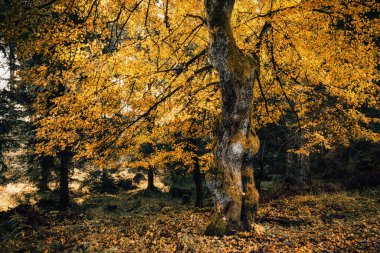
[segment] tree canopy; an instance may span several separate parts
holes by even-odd
[[[3,15],[2,35],[4,42],[17,44],[17,56],[21,66],[18,72],[20,78],[37,86],[39,91],[34,119],[38,126],[38,136],[42,141],[38,151],[49,153],[69,147],[75,150],[78,156],[95,157],[108,157],[115,151],[125,153],[131,144],[161,138],[167,138],[179,128],[189,127],[188,131],[202,131],[206,135],[211,133],[212,123],[220,112],[220,100],[218,90],[218,79],[207,58],[208,38],[204,7],[202,1],[74,1],[26,1],[18,3],[3,1],[6,11]],[[237,1],[232,18],[232,27],[238,47],[248,54],[253,53],[258,55],[260,60],[260,77],[254,88],[254,104],[253,127],[257,129],[267,124],[283,121],[296,128],[304,130],[306,142],[301,151],[306,153],[321,145],[329,149],[338,144],[348,145],[350,140],[360,139],[379,140],[379,135],[372,129],[379,119],[372,112],[379,109],[378,65],[378,53],[379,21],[371,16],[378,3],[371,1],[309,1]]]
[[[379,56],[380,36],[379,2],[374,0],[343,0],[323,1],[319,0],[223,1],[204,1],[162,0],[91,0],[66,1],[56,0],[15,1],[1,0],[0,5],[0,44],[15,47],[17,62],[17,81],[33,85],[35,94],[34,113],[31,118],[37,132],[36,153],[46,156],[68,151],[74,153],[74,159],[86,158],[102,168],[125,162],[131,165],[147,167],[179,162],[191,168],[195,157],[200,155],[201,163],[206,170],[213,165],[214,154],[198,150],[212,151],[222,121],[226,100],[231,94],[223,94],[223,77],[221,69],[225,67],[240,76],[254,76],[248,126],[255,132],[270,124],[283,124],[302,137],[302,144],[290,151],[304,156],[322,149],[333,149],[338,146],[348,146],[352,141],[364,140],[372,142],[380,142],[379,124],[380,96]],[[227,38],[227,44],[236,46],[236,61],[224,62],[209,48],[214,34],[223,31],[234,36]],[[151,143],[155,151],[149,155],[140,154],[139,149],[143,143]],[[240,54],[255,59],[255,70],[247,66],[250,62]],[[120,157],[135,156],[134,164]],[[194,139],[203,139],[202,147],[194,143]],[[230,15],[225,8],[233,8]],[[225,23],[225,13],[230,21]]]

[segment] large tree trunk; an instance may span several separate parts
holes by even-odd
[[[195,159],[195,165],[193,173],[193,176],[195,185],[196,195],[195,206],[200,208],[203,207],[203,197],[204,197],[202,181],[202,174],[200,168],[199,162],[199,158],[197,156]]]
[[[63,151],[59,153],[60,159],[60,189],[59,187],[60,194],[59,203],[62,209],[66,209],[69,205],[70,204],[69,193],[69,174],[70,166],[72,155],[69,151]]]
[[[237,46],[232,31],[230,21],[234,4],[234,0],[204,0],[207,14],[207,22],[210,36],[209,49],[209,56],[213,65],[218,71],[221,85],[222,105],[222,115],[214,151],[216,161],[214,166],[205,177],[207,185],[213,195],[215,204],[215,217],[206,230],[206,234],[213,235],[223,235],[238,230],[250,230],[258,202],[258,193],[255,186],[253,173],[252,160],[259,147],[259,142],[255,133],[251,130],[250,117],[252,102],[253,83],[259,70],[259,62],[257,58],[246,56]]]

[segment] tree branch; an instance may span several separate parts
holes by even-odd
[[[255,47],[259,51],[262,44],[263,38],[265,34],[269,31],[272,26],[271,25],[267,20],[264,25],[265,26],[263,26],[258,38],[258,41]]]
[[[273,46],[272,44],[270,48],[270,49],[272,65],[276,75],[275,79],[278,83],[279,84],[285,98],[291,110],[294,114],[296,118],[298,124],[298,128],[301,129],[301,125],[300,120],[298,114],[295,109],[294,105],[291,102],[285,91],[282,81],[278,75],[277,63],[276,62],[274,57]]]
[[[185,17],[190,17],[194,18],[199,19],[205,24],[207,25],[207,24],[206,20],[202,17],[198,15],[188,14],[186,14]]]

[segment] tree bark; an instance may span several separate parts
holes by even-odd
[[[154,172],[153,168],[149,168],[148,171],[148,183],[147,190],[152,191],[156,190],[156,188],[154,184]]]
[[[69,151],[63,151],[59,153],[60,159],[60,189],[59,187],[60,194],[59,203],[61,207],[61,208],[65,210],[69,205],[70,204],[69,193],[69,174],[70,166],[72,155]]]
[[[195,185],[196,193],[195,207],[203,208],[203,201],[204,193],[203,195],[202,175],[200,169],[198,156],[195,159],[195,166],[193,174],[194,181]]]
[[[209,170],[206,176],[207,185],[213,195],[215,206],[215,217],[206,230],[206,234],[213,235],[223,235],[238,230],[250,230],[258,203],[258,193],[255,186],[253,173],[252,160],[259,148],[259,141],[254,131],[251,130],[250,117],[252,106],[252,98],[253,84],[259,71],[259,61],[257,56],[246,56],[237,46],[231,28],[231,16],[234,5],[234,0],[204,0],[207,14],[207,23],[209,30],[209,56],[212,63],[218,72],[221,84],[222,108],[221,123],[216,138],[216,144],[214,148],[215,160],[215,166]]]
[[[287,151],[286,156],[286,170],[285,170],[287,178],[293,181],[294,186],[302,186],[309,182],[310,176],[310,157],[302,154],[295,154]],[[300,135],[298,135],[291,129],[289,129],[287,135],[287,142],[290,143],[293,138],[295,140],[293,144],[287,146],[285,149],[286,150],[293,148],[302,148],[305,140],[304,135],[304,129],[300,129]]]
[[[148,170],[148,183],[147,190],[150,191],[156,191],[157,189],[154,185],[154,169],[153,167],[149,167]],[[147,156],[151,155],[154,151],[154,149],[152,143],[148,142],[145,142],[140,145],[140,152]]]
[[[299,174],[302,181],[303,182],[307,182],[309,181],[311,172],[310,171],[310,157],[306,155],[302,154],[300,154],[298,158],[299,158],[300,173]],[[305,142],[305,138],[304,133],[305,135],[305,131],[304,129],[300,129],[300,140],[299,147],[302,148]]]
[[[10,90],[14,90],[15,89],[16,71],[16,52],[15,47],[13,43],[12,42],[9,46],[9,55],[8,59],[9,63],[9,80],[10,80],[8,84]]]
[[[48,186],[50,174],[54,169],[54,158],[51,156],[42,156],[40,161],[41,163],[41,176],[39,184],[39,192],[43,193],[44,192],[49,191],[49,187]]]

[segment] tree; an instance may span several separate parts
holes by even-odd
[[[148,164],[147,169],[148,179],[148,183],[147,190],[150,191],[157,191],[157,189],[155,185],[154,184],[154,177],[155,169],[153,164]],[[145,156],[150,156],[154,151],[154,149],[152,143],[148,142],[145,142],[140,145],[140,152]]]
[[[204,7],[201,1],[185,1],[179,0],[157,1],[145,0],[108,2],[110,1],[51,1],[47,4],[38,0],[24,12],[9,16],[6,36],[29,34],[18,41],[19,59],[35,59],[36,54],[50,60],[19,70],[20,79],[33,81],[42,91],[35,104],[39,138],[38,153],[54,154],[69,147],[75,151],[74,159],[85,157],[104,167],[115,158],[135,154],[142,142],[163,143],[179,129],[192,122],[191,118],[206,111],[212,115],[221,115],[213,136],[216,140],[214,147],[215,163],[210,165],[207,181],[215,199],[215,217],[208,230],[210,234],[223,234],[235,230],[250,229],[258,199],[253,178],[252,160],[260,145],[254,132],[270,124],[283,124],[300,137],[300,144],[289,150],[301,158],[322,148],[331,149],[339,145],[348,146],[352,141],[363,139],[378,143],[380,134],[371,126],[379,122],[378,117],[367,112],[379,110],[378,69],[378,49],[374,46],[379,34],[379,19],[367,18],[372,9],[378,8],[377,1],[322,1],[318,0],[290,1],[206,0]],[[172,156],[166,160],[176,160],[189,154],[185,148],[173,145],[172,150],[159,152],[151,162],[155,166],[161,163],[160,158]],[[62,91],[51,100],[51,106],[46,106],[47,91]],[[212,133],[211,120],[206,120],[207,135]],[[148,120],[153,114],[156,119],[153,125]],[[18,27],[15,33],[10,27]],[[172,137],[169,143],[176,144]],[[182,159],[186,164],[191,159]]]
[[[27,146],[34,135],[29,131],[33,128],[27,118],[33,113],[31,109],[32,93],[29,86],[17,80],[16,72],[18,67],[16,61],[16,49],[12,41],[5,41],[2,49],[4,54],[5,66],[1,66],[4,70],[8,70],[9,74],[8,78],[4,78],[0,83],[5,86],[0,88],[0,99],[1,103],[0,110],[0,178],[0,183],[7,183],[4,173],[8,172],[8,180],[12,181],[21,178],[24,173],[29,171],[18,171],[9,167],[5,163],[5,157],[12,157],[13,163],[31,166],[33,166],[33,162],[28,151],[17,155],[13,154],[17,151],[23,150],[25,146]]]
[[[60,172],[59,181],[59,203],[62,209],[64,210],[68,207],[70,203],[69,190],[69,181],[70,165],[73,154],[70,150],[65,150],[60,152],[59,151],[60,165],[60,169],[59,174]]]
[[[259,72],[259,60],[257,56],[247,56],[240,50],[236,44],[231,25],[231,18],[234,5],[234,1],[217,1],[207,0],[205,2],[210,38],[209,42],[211,62],[218,71],[221,85],[222,103],[222,113],[220,127],[214,151],[216,162],[206,178],[208,187],[213,194],[216,210],[214,220],[209,226],[206,233],[220,235],[227,233],[232,230],[250,229],[258,203],[258,193],[256,189],[253,174],[252,160],[259,148],[259,142],[251,126],[251,116],[253,92],[253,84]]]

